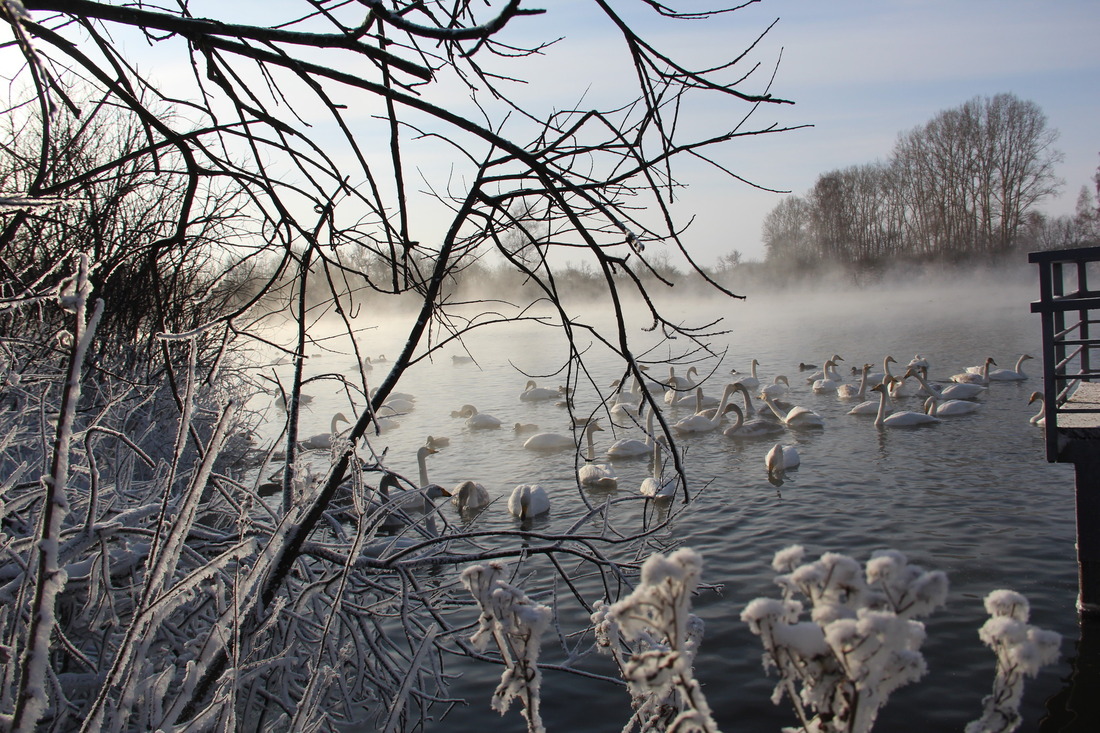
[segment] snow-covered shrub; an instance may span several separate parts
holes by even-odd
[[[920,648],[925,636],[924,625],[914,618],[927,615],[944,603],[947,592],[946,575],[910,564],[902,553],[890,550],[875,553],[863,571],[854,559],[837,553],[826,553],[818,561],[802,564],[805,550],[800,546],[789,547],[776,554],[773,562],[783,599],[758,598],[749,603],[740,616],[764,642],[764,668],[777,670],[780,678],[772,698],[776,704],[785,696],[791,700],[804,730],[823,733],[865,733],[871,730],[878,712],[894,690],[919,679],[927,671]],[[795,596],[803,596],[810,604],[810,621],[802,620],[803,602]]]
[[[985,597],[985,609],[991,615],[978,632],[981,640],[995,652],[997,658],[996,673],[992,693],[983,699],[983,715],[968,725],[965,733],[1008,733],[1017,729],[1022,722],[1018,711],[1023,692],[1025,676],[1035,676],[1041,667],[1056,662],[1062,637],[1055,632],[1040,629],[1027,623],[1029,616],[1029,605],[1025,596],[1010,590],[994,590]]]
[[[693,673],[693,663],[703,631],[703,621],[690,612],[692,594],[699,584],[703,558],[691,548],[680,548],[667,556],[653,553],[642,566],[640,583],[629,596],[612,604],[600,603],[593,614],[598,649],[613,655],[628,685],[635,713],[627,727],[647,731],[717,731],[709,706]]]
[[[503,715],[509,708],[513,699],[518,698],[522,704],[529,732],[544,731],[539,711],[541,675],[537,665],[541,644],[541,636],[550,624],[552,612],[549,607],[531,601],[523,591],[502,580],[504,566],[496,561],[482,565],[472,565],[464,570],[461,577],[463,584],[481,607],[478,629],[470,639],[477,651],[484,651],[491,643],[495,645],[505,666],[499,686],[493,696],[492,708]]]
[[[780,678],[772,698],[777,705],[785,695],[794,706],[803,730],[813,733],[867,733],[892,691],[921,678],[927,669],[920,648],[925,636],[924,626],[916,618],[926,616],[945,604],[948,586],[946,575],[910,564],[902,553],[892,550],[875,551],[861,573],[858,563],[845,555],[826,553],[817,561],[803,564],[805,549],[795,544],[776,553],[772,566],[780,574],[775,580],[783,590],[783,599],[758,598],[749,603],[740,616],[763,641],[765,669],[776,669]],[[1022,594],[1000,589],[989,594],[984,604],[991,617],[979,632],[983,641],[997,652],[998,664],[993,694],[985,698],[983,717],[966,728],[967,733],[1008,733],[1020,725],[1018,710],[1023,690],[1023,678],[1057,659],[1060,635],[1028,626],[1028,604]],[[810,621],[800,620],[805,606],[796,596],[802,596],[810,602]]]

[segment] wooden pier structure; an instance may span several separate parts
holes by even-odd
[[[1040,314],[1042,325],[1046,455],[1049,462],[1072,463],[1075,468],[1076,527],[1079,580],[1078,612],[1083,617],[1100,618],[1100,291],[1089,285],[1089,276],[1100,280],[1100,247],[1031,252],[1028,261],[1039,266],[1040,299],[1031,304],[1031,312]]]

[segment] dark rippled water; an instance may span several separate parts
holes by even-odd
[[[760,643],[737,618],[745,604],[759,595],[775,595],[769,563],[774,552],[792,543],[804,544],[813,557],[827,551],[842,551],[864,562],[875,548],[903,550],[913,562],[948,573],[951,585],[948,606],[926,620],[928,638],[923,649],[930,670],[924,680],[896,692],[875,726],[880,731],[959,730],[980,712],[981,698],[992,685],[994,660],[976,634],[985,617],[981,599],[991,590],[1011,587],[1030,598],[1033,623],[1064,634],[1062,661],[1029,681],[1023,707],[1025,730],[1037,729],[1048,699],[1064,688],[1077,635],[1072,466],[1046,463],[1041,430],[1029,424],[1029,394],[1041,388],[1039,360],[1028,362],[1029,381],[992,385],[978,412],[919,429],[876,429],[870,417],[853,417],[835,395],[814,395],[797,371],[800,361],[818,364],[835,352],[844,357],[844,369],[892,355],[903,365],[918,352],[931,362],[930,379],[942,380],[990,356],[1009,368],[1021,353],[1040,354],[1039,321],[1028,309],[1038,290],[1028,283],[986,287],[957,283],[947,289],[910,287],[839,294],[754,294],[747,302],[679,308],[685,321],[720,314],[730,332],[714,340],[726,352],[707,393],[718,394],[732,367],[745,372],[755,357],[762,380],[786,373],[794,387],[791,400],[811,407],[826,418],[826,429],[781,436],[798,445],[803,464],[778,491],[767,479],[762,458],[775,440],[735,442],[717,432],[683,440],[692,487],[711,482],[695,506],[675,520],[674,537],[704,554],[704,580],[721,588],[700,593],[694,610],[706,621],[706,635],[695,670],[722,729],[773,732],[796,721],[786,703],[774,707],[769,699],[774,682],[760,667]],[[547,374],[561,365],[560,332],[528,323],[507,327],[504,336],[479,335],[466,342],[478,364],[453,365],[449,357],[416,368],[397,389],[417,395],[416,409],[377,443],[388,448],[393,467],[416,476],[414,450],[429,434],[449,436],[452,444],[430,459],[430,479],[447,486],[472,477],[503,497],[519,482],[539,482],[552,491],[553,508],[542,527],[562,531],[584,511],[573,481],[572,454],[533,455],[513,431],[469,431],[449,415],[467,402],[505,422],[537,423],[543,431],[567,432],[567,414],[551,403],[531,404],[518,400],[526,378],[516,368]],[[609,685],[551,672],[546,674],[543,711],[549,730],[620,730],[630,711],[625,691]],[[475,731],[493,725],[524,729],[517,711],[498,724],[488,704],[500,670],[466,666],[451,692],[468,700],[432,730]],[[404,332],[388,323],[369,344],[368,353],[397,353]],[[632,494],[647,471],[645,460],[620,464],[620,496]],[[316,394],[312,415],[321,431],[332,412],[348,406],[324,392]],[[597,347],[588,354],[598,382],[610,383],[619,370]],[[481,518],[482,527],[513,527],[502,503]],[[328,355],[310,365],[318,372],[350,366],[348,356]],[[583,615],[563,604],[561,626],[566,633],[579,630]],[[641,504],[631,502],[615,517],[625,525],[641,523]],[[652,336],[637,330],[638,344],[653,344]],[[617,436],[601,433],[601,451]],[[915,398],[900,407],[920,410]],[[555,387],[564,377],[539,380]],[[673,353],[666,344],[650,355]]]

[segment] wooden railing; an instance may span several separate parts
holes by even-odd
[[[1100,297],[1100,291],[1089,286],[1089,275],[1100,278],[1100,247],[1033,252],[1029,254],[1029,262],[1039,265],[1040,285],[1040,299],[1031,304],[1031,312],[1040,314],[1042,322],[1044,386],[1047,460],[1051,462],[1061,461],[1061,445],[1064,429],[1071,425],[1094,424],[1100,427],[1100,407],[1095,400],[1071,400],[1083,383],[1100,382]]]

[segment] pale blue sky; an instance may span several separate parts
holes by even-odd
[[[1038,104],[1061,135],[1056,147],[1066,155],[1058,173],[1065,181],[1062,196],[1045,208],[1054,214],[1071,213],[1080,187],[1089,183],[1100,162],[1100,2],[1096,0],[764,0],[742,10],[702,22],[660,20],[637,0],[610,0],[660,47],[687,64],[717,63],[739,53],[776,18],[780,20],[751,56],[763,65],[745,91],[759,92],[783,50],[772,92],[797,104],[762,107],[751,121],[757,125],[814,125],[808,129],[732,142],[718,155],[724,165],[760,185],[804,195],[822,172],[885,159],[899,134],[973,98],[1007,92]],[[512,91],[540,113],[568,107],[609,107],[626,100],[630,80],[623,43],[589,0],[532,0],[525,5],[547,9],[546,15],[515,18],[501,38],[518,44],[567,36],[540,58],[511,62],[506,71],[532,82]],[[782,196],[752,189],[704,169],[683,169],[680,179],[689,186],[674,209],[682,218],[697,217],[684,239],[701,264],[712,264],[717,257],[737,248],[747,259],[762,259],[761,222]],[[243,20],[282,17],[296,5],[282,0],[246,0],[230,5],[199,0],[189,5],[196,16],[234,16]],[[155,75],[172,89],[190,82],[190,72],[177,44],[151,53],[141,42],[132,49],[155,65]],[[746,109],[741,106],[690,109],[689,123],[709,132],[726,131]],[[351,89],[338,93],[367,140],[370,109],[353,112],[367,100]],[[433,149],[417,162],[425,172],[438,165],[443,186],[453,171],[447,151]],[[460,109],[469,109],[462,87],[453,84],[431,92],[433,100]],[[722,0],[686,0],[670,3],[681,8],[711,7]],[[384,130],[377,130],[380,154],[385,158]],[[324,113],[316,106],[297,110],[307,116]],[[417,218],[424,229],[432,229],[431,215]],[[426,230],[413,237],[430,241],[432,233]],[[312,116],[310,122],[323,126],[332,122]]]
[[[1083,0],[766,0],[716,21],[673,24],[668,43],[681,46],[685,54],[735,52],[776,17],[781,19],[755,54],[765,64],[772,63],[782,47],[782,59],[772,93],[797,102],[793,107],[761,109],[758,124],[774,121],[782,125],[814,124],[814,128],[733,143],[735,152],[723,157],[737,172],[765,186],[805,193],[822,172],[886,158],[899,135],[974,97],[1007,92],[1038,104],[1061,135],[1056,147],[1066,155],[1058,173],[1066,182],[1061,197],[1046,207],[1052,213],[1071,213],[1080,187],[1089,183],[1100,162],[1100,1]],[[703,264],[734,248],[752,260],[764,257],[759,228],[763,217],[781,198],[704,174],[690,190],[680,208],[698,213],[697,223],[686,239]],[[579,0],[546,3],[545,22],[567,28],[588,3]],[[621,50],[618,46],[604,50],[608,61]],[[590,27],[587,40],[595,41],[602,33]],[[586,69],[604,69],[588,60]]]

